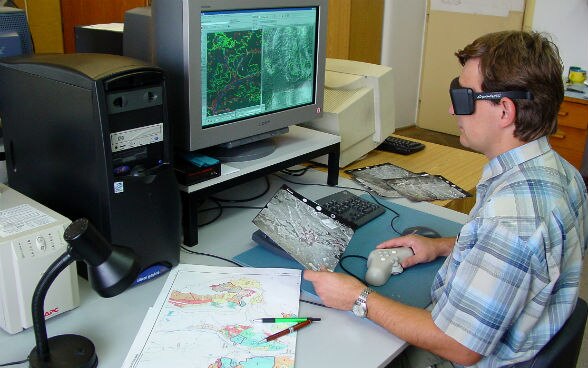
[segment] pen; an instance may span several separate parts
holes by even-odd
[[[295,323],[303,322],[309,320],[314,322],[316,321],[320,321],[321,319],[322,318],[304,317],[291,317],[289,318],[265,318],[255,319],[254,322],[270,323],[297,322]]]
[[[266,342],[272,341],[283,336],[287,335],[300,329],[311,324],[313,322],[309,319],[306,319],[308,320],[296,324],[286,329],[279,332],[266,337]]]

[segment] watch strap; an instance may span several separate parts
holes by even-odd
[[[371,288],[367,287],[360,293],[360,294],[357,301],[362,302],[360,303],[365,303],[367,302],[367,298],[370,293],[374,291]]]
[[[354,304],[354,306],[359,307],[360,312],[354,308],[354,314],[355,314],[359,317],[365,318],[367,315],[367,298],[369,294],[374,291],[370,287],[366,287],[360,294]]]

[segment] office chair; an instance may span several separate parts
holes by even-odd
[[[534,358],[528,361],[519,363],[514,366],[516,368],[547,368],[551,367],[566,368],[576,368],[576,366],[582,342],[586,322],[588,314],[588,305],[583,299],[578,298],[576,306],[572,314],[555,336],[544,346]]]

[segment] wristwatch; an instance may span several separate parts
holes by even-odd
[[[368,310],[367,309],[367,303],[366,305],[368,295],[374,290],[370,289],[372,288],[366,287],[361,293],[358,298],[355,302],[353,307],[352,310],[355,315],[361,318],[365,318],[367,315]]]

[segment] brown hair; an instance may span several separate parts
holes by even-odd
[[[533,95],[533,100],[514,100],[517,112],[514,136],[526,142],[554,133],[557,129],[557,113],[562,102],[564,93],[562,76],[563,68],[557,46],[543,34],[534,32],[512,31],[504,31],[485,35],[477,39],[455,54],[463,66],[469,58],[480,58],[480,67],[483,78],[482,91],[530,91]]]

